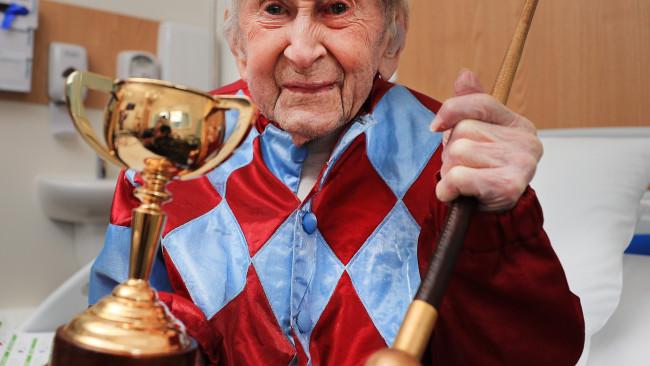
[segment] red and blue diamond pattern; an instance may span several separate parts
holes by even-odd
[[[167,207],[169,217],[163,240],[163,255],[156,258],[151,281],[155,288],[175,293],[161,293],[161,298],[184,321],[213,364],[228,365],[359,365],[375,350],[392,342],[403,314],[417,288],[432,247],[444,206],[432,200],[440,164],[440,135],[427,130],[438,104],[406,89],[379,81],[367,106],[367,113],[354,120],[341,138],[323,172],[320,182],[303,204],[294,195],[305,152],[291,145],[287,135],[262,117],[244,143],[227,162],[199,180],[173,183],[170,188],[176,199]],[[446,315],[438,324],[442,336],[433,339],[435,361],[442,364],[467,364],[469,359],[486,364],[484,355],[490,355],[491,364],[503,364],[503,354],[511,361],[530,353],[529,342],[501,342],[512,339],[513,330],[491,326],[497,318],[530,339],[557,340],[552,352],[546,352],[536,364],[559,364],[550,360],[575,360],[581,332],[578,303],[570,293],[558,263],[541,228],[541,213],[533,192],[527,192],[514,212],[501,216],[479,215],[478,227],[497,227],[497,231],[470,230],[468,240],[476,253],[465,257],[442,307]],[[133,174],[118,187],[106,244],[92,269],[90,303],[109,292],[116,283],[125,279],[128,253],[130,209],[137,203],[132,194]],[[512,293],[519,301],[526,299],[526,309],[501,306],[505,296],[481,298],[482,306],[456,309],[475,300],[473,282],[487,282],[486,288]],[[479,327],[471,335],[458,317],[469,313]],[[508,266],[501,253],[510,259],[519,256],[522,264]],[[534,287],[538,281],[520,282],[537,275],[545,285]],[[527,242],[499,249],[499,243],[518,243],[526,237]],[[517,227],[522,229],[503,232],[503,227]],[[447,351],[452,349],[473,350],[469,353]],[[557,321],[549,322],[546,315],[553,314]],[[488,272],[503,265],[499,272]]]
[[[263,158],[260,146],[265,142],[265,132],[250,145],[250,158],[238,158],[249,163],[233,171],[227,179],[224,201],[210,212],[178,228],[164,239],[164,247],[194,301],[213,324],[231,321],[220,313],[235,301],[235,308],[260,307],[260,298],[245,295],[247,291],[264,294],[263,308],[272,319],[255,318],[248,321],[269,323],[277,332],[269,332],[267,342],[283,346],[277,350],[301,348],[306,363],[321,364],[355,364],[349,355],[362,358],[375,349],[392,343],[401,319],[419,284],[417,245],[420,227],[411,212],[420,212],[427,207],[430,193],[411,203],[416,207],[409,208],[403,200],[438,146],[440,138],[425,131],[434,114],[427,110],[405,89],[395,87],[377,105],[373,114],[356,127],[357,135],[331,160],[335,162],[322,178],[324,183],[306,204],[301,205],[287,184],[279,178],[287,175],[272,170]],[[411,102],[418,116],[404,116],[398,121],[390,120],[391,103]],[[360,348],[338,355],[335,351],[337,342],[344,342]],[[390,132],[398,124],[409,136],[397,138]],[[316,218],[317,230],[306,229],[306,217]],[[384,141],[369,140],[392,139],[381,152],[376,146],[386,146]],[[430,192],[436,179],[431,175],[428,179]],[[226,245],[230,254],[220,248]],[[406,158],[409,164],[399,164]]]
[[[320,184],[302,205],[295,195],[295,183],[302,161],[276,163],[266,160],[262,151],[281,148],[278,144],[291,143],[273,124],[267,124],[251,134],[231,159],[206,177],[189,184],[176,184],[191,191],[179,192],[174,205],[183,204],[181,218],[172,210],[163,243],[170,280],[178,293],[186,293],[201,311],[218,337],[221,363],[230,364],[248,364],[253,363],[288,364],[297,357],[300,364],[359,364],[370,352],[392,342],[400,321],[420,282],[418,266],[418,239],[422,213],[426,212],[435,182],[435,172],[425,168],[434,158],[441,138],[427,131],[433,115],[406,88],[394,87],[375,103],[373,112],[354,122],[331,157]],[[399,104],[409,115],[396,115],[391,111]],[[432,175],[421,178],[422,171]]]

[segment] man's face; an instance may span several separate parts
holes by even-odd
[[[248,84],[252,97],[265,116],[276,121],[283,129],[291,134],[295,144],[300,145],[309,140],[329,134],[351,120],[359,110],[368,96],[378,69],[394,69],[396,62],[394,55],[387,55],[388,39],[384,30],[385,17],[383,9],[378,0],[245,0],[239,12],[240,45],[231,45],[236,55],[241,76]]]

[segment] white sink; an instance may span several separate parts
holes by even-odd
[[[68,177],[38,177],[37,182],[37,188],[40,201],[46,215],[52,219],[76,224],[93,223],[108,223],[109,214],[116,183],[115,179],[72,178]]]

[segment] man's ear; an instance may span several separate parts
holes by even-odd
[[[383,79],[388,80],[393,76],[397,69],[401,53],[404,48],[406,39],[407,27],[406,20],[404,14],[398,13],[393,21],[392,27],[393,29],[389,31],[387,43],[384,53],[382,56],[379,67],[379,73]]]
[[[227,41],[232,54],[234,56],[240,76],[246,82],[247,59],[243,47],[241,43],[241,36],[236,34],[231,30],[227,35]],[[226,9],[224,15],[224,21],[228,22],[231,15],[228,9]]]

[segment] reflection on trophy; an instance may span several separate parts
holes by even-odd
[[[183,325],[170,314],[148,283],[148,281],[166,218],[160,207],[170,196],[164,186],[172,179],[184,180],[198,177],[217,166],[231,154],[248,132],[255,109],[246,97],[214,96],[160,81],[141,79],[115,80],[87,72],[75,72],[68,77],[66,91],[69,110],[76,127],[83,137],[102,158],[115,164],[140,171],[144,182],[135,192],[142,204],[133,211],[131,249],[128,279],[114,289],[112,295],[103,299],[57,331],[51,362],[51,366],[74,365],[193,365],[198,354],[195,342],[184,332]],[[105,145],[97,138],[88,120],[82,102],[83,87],[109,93],[111,97],[104,118]],[[234,109],[239,112],[237,125],[229,138],[225,141],[225,110]]]

